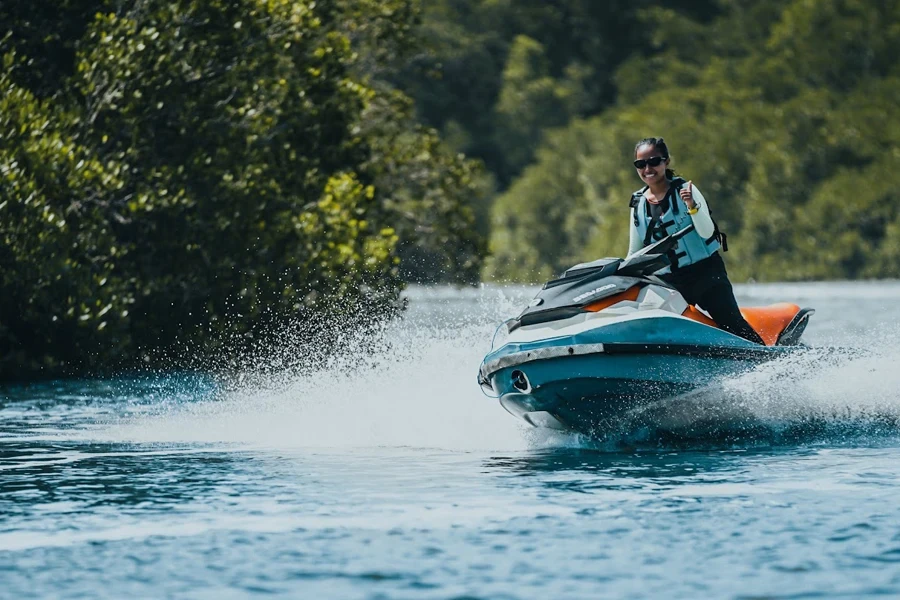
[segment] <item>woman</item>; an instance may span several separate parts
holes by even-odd
[[[671,265],[656,274],[678,290],[688,303],[703,308],[722,329],[758,344],[765,343],[746,321],[740,312],[722,259],[718,251],[725,238],[717,230],[704,197],[692,183],[676,177],[669,167],[670,155],[663,138],[646,138],[636,144],[634,165],[646,186],[633,194],[630,205],[632,213],[629,249],[629,255],[654,242],[691,224],[696,228],[681,239],[669,256]]]

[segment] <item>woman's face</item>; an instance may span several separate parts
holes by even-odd
[[[666,176],[665,172],[666,168],[669,163],[669,159],[667,158],[655,166],[651,165],[649,162],[641,168],[636,167],[639,175],[644,182],[648,185],[662,182]],[[656,162],[662,157],[662,153],[655,147],[649,144],[641,145],[637,150],[635,157],[636,161],[649,161]],[[656,161],[653,161],[654,157]]]

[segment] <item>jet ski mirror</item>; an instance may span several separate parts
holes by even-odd
[[[677,241],[694,230],[694,225],[692,224],[683,229],[641,249],[628,257],[620,264],[617,273],[621,275],[642,275],[651,274],[663,268],[669,264],[667,253],[676,247]]]

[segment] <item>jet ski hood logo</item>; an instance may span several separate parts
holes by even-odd
[[[580,302],[594,295],[616,288],[616,284],[608,284],[603,286],[602,286],[581,294],[573,298],[572,302]]]

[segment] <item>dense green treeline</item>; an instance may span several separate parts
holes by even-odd
[[[328,0],[7,0],[0,7],[0,377],[136,366],[225,352],[288,325],[330,315],[392,314],[403,282],[537,281],[582,260],[626,252],[629,196],[641,185],[631,165],[634,141],[652,134],[667,138],[677,171],[701,187],[729,239],[728,265],[736,280],[900,277],[900,111],[896,101],[900,88],[900,0],[650,0],[640,3],[616,0]]]
[[[719,222],[730,235],[729,269],[738,280],[900,277],[900,186],[900,113],[896,100],[900,82],[896,48],[900,34],[900,3],[896,0],[790,0],[617,3],[578,1],[437,0],[426,13],[424,23],[433,51],[410,62],[433,74],[431,81],[423,74],[408,85],[423,118],[442,130],[448,142],[484,160],[500,192],[490,211],[491,255],[484,275],[489,279],[538,281],[582,260],[624,253],[627,249],[629,197],[641,184],[630,164],[635,141],[648,136],[664,136],[672,149],[675,169],[698,185],[710,201]]]
[[[126,3],[103,0],[9,0],[0,6],[0,377],[25,377],[39,370],[80,372],[170,360],[210,354],[323,313],[363,318],[371,312],[390,313],[404,278],[428,278],[423,264],[443,280],[474,281],[478,277],[485,244],[474,228],[472,207],[484,190],[478,166],[444,147],[434,131],[414,122],[409,100],[378,77],[412,49],[418,3],[406,0],[327,0],[305,3],[282,0],[134,0]]]

